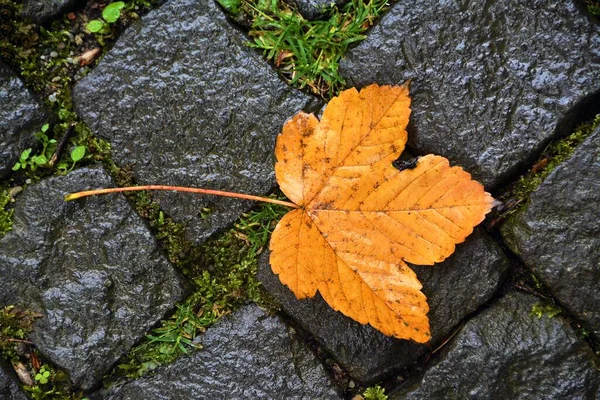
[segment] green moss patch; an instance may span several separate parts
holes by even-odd
[[[11,200],[9,189],[5,186],[6,187],[0,187],[0,237],[4,236],[6,233],[12,229],[12,220],[13,210],[9,207]]]
[[[529,172],[524,175],[505,192],[500,198],[504,202],[508,204],[516,204],[516,206],[511,208],[504,213],[502,217],[507,217],[516,213],[524,209],[528,203],[530,196],[557,166],[566,161],[572,156],[575,150],[594,130],[600,126],[600,113],[591,121],[580,125],[573,133],[566,137],[555,141],[548,145],[537,162]]]

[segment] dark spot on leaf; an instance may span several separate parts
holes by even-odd
[[[305,125],[302,130],[302,136],[307,137],[312,135],[314,131],[315,130],[311,127],[307,127],[309,126]]]
[[[325,210],[332,209],[334,205],[334,202],[332,201],[328,201],[330,202],[322,203],[318,203],[313,206],[313,209],[320,210]]]
[[[403,161],[397,160],[392,163],[394,167],[401,171],[409,169],[410,170],[416,168],[418,161],[418,157],[407,161]]]

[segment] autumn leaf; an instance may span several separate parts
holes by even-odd
[[[403,152],[407,138],[406,128],[410,112],[408,85],[395,87],[371,85],[361,90],[349,89],[330,101],[320,122],[313,114],[299,113],[287,122],[277,140],[275,172],[281,189],[299,208],[291,211],[278,223],[270,242],[272,269],[299,299],[313,297],[317,291],[332,308],[363,324],[367,323],[387,335],[423,343],[431,339],[427,315],[429,308],[416,275],[405,262],[429,266],[442,261],[454,252],[455,245],[464,241],[491,208],[494,199],[460,167],[451,167],[444,157],[429,155],[419,158],[416,168],[399,171],[391,164]]]
[[[410,101],[407,85],[395,87],[372,85],[361,90],[349,89],[330,101],[320,122],[313,114],[299,113],[286,123],[276,142],[276,176],[281,189],[293,203],[254,195],[199,188],[157,185],[90,190],[66,195],[64,200],[71,201],[92,195],[141,190],[170,190],[231,197],[280,204],[294,209],[284,216],[274,231],[270,243],[272,269],[299,299],[313,297],[318,291],[331,307],[361,323],[370,325],[387,335],[423,343],[431,339],[427,315],[429,308],[416,275],[405,262],[429,266],[442,261],[454,252],[455,245],[464,241],[492,208],[493,198],[460,167],[451,167],[445,158],[432,155],[421,157],[413,168],[398,170],[392,164],[403,152],[407,138],[406,128],[410,113]]]

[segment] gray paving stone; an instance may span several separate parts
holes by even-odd
[[[33,20],[34,21],[40,23],[56,17],[65,12],[75,4],[78,0],[25,0],[22,15]]]
[[[348,2],[348,0],[288,0],[291,4],[295,5],[300,13],[305,19],[309,20],[313,20],[320,19],[326,16],[328,10],[335,6],[339,8]]]
[[[19,158],[22,151],[36,145],[34,133],[38,131],[47,120],[48,116],[34,96],[24,85],[15,73],[6,65],[0,61],[0,179],[5,177]]]
[[[411,121],[409,128],[409,145],[419,154],[432,153],[439,154],[464,167],[489,189],[501,183],[530,162],[541,152],[558,128],[568,130],[578,113],[578,105],[587,102],[588,107],[600,98],[600,26],[589,19],[574,1],[549,2],[544,0],[503,0],[458,2],[430,0],[398,1],[372,30],[365,41],[347,53],[347,58],[341,64],[341,74],[353,85],[361,87],[371,83],[398,84],[410,79],[413,99]]]
[[[141,378],[130,383],[92,395],[92,400],[126,400],[225,399],[317,399],[330,400],[341,399],[323,367],[313,354],[279,318],[270,316],[255,305],[247,305],[212,327],[202,338],[203,349],[177,360],[172,364],[158,369],[153,376]]]
[[[18,382],[16,377],[15,372],[10,370],[10,366],[5,364],[2,359],[0,362],[0,399],[5,400],[27,400],[28,397],[26,396],[24,391],[19,387]]]
[[[509,293],[488,309],[469,321],[426,369],[423,374],[410,381],[400,390],[390,395],[388,400],[445,399],[592,399],[600,397],[600,373],[595,365],[597,359],[589,346],[578,338],[568,322],[558,315],[551,319],[546,316],[539,318],[531,315],[531,309],[539,300],[533,296],[520,293]]]
[[[502,232],[506,242],[512,250],[520,256],[524,262],[546,286],[555,298],[575,316],[580,319],[596,338],[600,339],[600,244],[600,149],[600,127],[577,148],[572,157],[554,170],[531,196],[529,205],[526,210],[518,215],[502,227]]]
[[[137,183],[192,186],[257,194],[267,194],[274,189],[273,155],[275,139],[286,120],[309,103],[309,97],[287,86],[257,53],[244,44],[248,40],[229,23],[219,8],[211,0],[173,0],[148,14],[129,28],[95,69],[74,88],[74,101],[77,111],[94,133],[111,142],[114,161],[121,166],[130,165]],[[226,226],[251,207],[251,203],[233,199],[163,192],[154,194],[163,210],[188,228],[189,239],[199,242]],[[204,211],[205,207],[211,210],[207,216]]]
[[[122,195],[100,196],[68,203],[62,199],[65,194],[83,189],[91,185],[109,186],[113,182],[101,168],[86,168],[76,170],[67,175],[48,178],[30,186],[17,198],[13,220],[13,229],[0,239],[0,306],[15,304],[40,313],[44,316],[36,321],[31,339],[46,358],[69,373],[75,385],[87,390],[95,386],[124,353],[128,350],[183,297],[184,291],[179,276],[168,262],[142,220],[133,210]]]

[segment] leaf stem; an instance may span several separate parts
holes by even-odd
[[[65,196],[65,201],[70,201],[89,196],[102,194],[124,192],[131,191],[158,190],[186,192],[205,194],[244,199],[258,201],[280,205],[292,208],[299,208],[299,206],[293,203],[270,198],[240,193],[206,189],[186,187],[177,186],[155,185],[146,185],[142,186],[115,188],[109,188],[84,191],[69,194]]]

